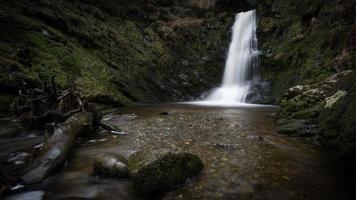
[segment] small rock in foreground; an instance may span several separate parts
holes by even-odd
[[[159,115],[162,116],[166,116],[170,114],[167,112],[160,112]]]
[[[106,154],[102,156],[97,158],[94,164],[92,175],[107,178],[128,178],[127,160],[122,156],[118,154]]]

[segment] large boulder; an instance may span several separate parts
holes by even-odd
[[[128,161],[128,169],[133,182],[138,190],[143,193],[151,193],[162,192],[173,189],[178,186],[186,182],[187,179],[199,173],[203,168],[203,163],[199,157],[190,153],[181,152],[176,150],[173,151],[168,149],[146,149],[132,154]]]

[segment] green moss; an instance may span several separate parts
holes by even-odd
[[[257,12],[261,17],[260,26],[262,30],[259,34],[260,43],[266,53],[262,60],[262,64],[265,69],[262,70],[262,76],[267,78],[272,81],[272,96],[279,102],[283,93],[287,88],[280,85],[287,84],[289,87],[294,85],[305,84],[313,84],[321,81],[328,77],[335,72],[334,66],[336,56],[340,54],[343,48],[347,48],[352,55],[356,53],[350,42],[353,31],[353,26],[352,17],[342,14],[350,12],[355,4],[350,2],[339,2],[336,4],[330,1],[317,1],[311,0],[300,2],[295,2],[287,0],[273,0],[260,5]],[[342,69],[350,69],[355,67],[354,62],[345,60]],[[272,26],[274,23],[274,28],[268,31],[262,31],[265,27]],[[264,18],[269,20],[263,20]]]
[[[98,99],[102,98],[109,97],[112,102],[121,104],[128,105],[132,104],[132,102],[118,91],[114,89],[116,85],[113,85],[112,80],[115,78],[111,72],[109,68],[98,60],[89,57],[80,64],[86,67],[82,71],[81,76],[76,82],[79,89],[85,97],[92,99]]]
[[[268,33],[272,31],[276,28],[277,24],[276,26],[277,20],[271,17],[263,17],[261,23],[261,28],[263,32]]]
[[[138,190],[144,193],[150,193],[166,191],[171,189],[185,182],[187,178],[192,176],[196,174],[203,169],[203,163],[197,156],[187,153],[176,152],[165,149],[161,149],[159,150],[146,150],[138,152],[131,156],[129,159],[128,167],[130,172],[130,176],[133,180]]]
[[[53,2],[43,1],[34,2],[21,0],[13,3],[1,1],[0,5],[3,9],[0,36],[5,39],[0,42],[0,55],[17,63],[21,61],[17,54],[18,49],[31,49],[36,53],[30,57],[31,64],[21,66],[21,72],[24,77],[29,77],[37,82],[44,80],[48,81],[55,75],[57,84],[64,88],[74,85],[88,98],[117,103],[121,105],[130,105],[134,101],[158,101],[177,100],[197,95],[209,89],[212,84],[219,83],[223,67],[225,53],[230,37],[230,29],[233,22],[233,16],[218,9],[207,5],[202,7],[194,2],[180,3],[172,3],[172,9],[167,9],[162,2],[154,2],[148,6],[140,1],[102,1],[95,3],[89,2],[57,1]],[[157,10],[163,11],[158,16]],[[185,12],[186,9],[191,9],[191,12]]]
[[[62,68],[63,64],[63,60],[66,60],[71,54],[70,50],[55,42],[51,41],[44,35],[40,33],[31,33],[28,35],[29,43],[32,47],[33,46],[38,55],[34,60],[31,69],[32,73],[37,73],[39,80],[50,81],[54,76],[56,77],[55,82],[61,87],[65,87],[68,83],[68,74],[71,72],[65,72]]]
[[[312,104],[308,107],[300,110],[295,110],[296,112],[291,114],[290,117],[298,119],[314,119],[318,117],[321,109],[322,109],[323,104],[321,103],[317,103],[316,105]]]
[[[356,149],[356,137],[355,133],[356,127],[356,100],[356,72],[352,72],[344,78],[337,82],[337,83],[332,89],[329,94],[330,98],[339,91],[346,91],[347,95],[341,98],[337,101],[331,106],[325,106],[321,113],[319,117],[320,125],[322,129],[322,136],[327,139],[327,145],[339,149],[340,155],[348,158],[352,161],[355,155]]]

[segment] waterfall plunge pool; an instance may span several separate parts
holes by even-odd
[[[130,181],[125,179],[119,180],[91,178],[89,175],[93,167],[94,157],[106,153],[119,153],[126,157],[145,146],[154,146],[158,148],[179,148],[197,155],[203,160],[205,166],[201,174],[189,182],[183,187],[169,193],[160,199],[187,199],[191,200],[212,199],[258,199],[286,200],[293,199],[314,200],[325,199],[332,200],[355,199],[354,184],[350,172],[327,151],[307,143],[303,140],[276,134],[274,119],[277,109],[272,107],[256,107],[222,108],[206,107],[177,104],[140,106],[131,108],[109,110],[104,117],[127,133],[126,135],[117,135],[106,133],[101,133],[92,138],[78,140],[78,145],[73,151],[66,167],[58,174],[50,178],[43,184],[24,189],[21,191],[36,190],[44,191],[45,199],[53,200],[76,199],[90,199],[103,200],[110,199],[135,200],[146,199],[134,192]],[[221,148],[220,144],[232,148]],[[169,115],[160,115],[163,111]]]

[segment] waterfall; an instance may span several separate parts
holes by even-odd
[[[204,101],[200,101],[196,103],[207,105],[232,105],[244,103],[249,92],[255,69],[257,67],[258,61],[257,39],[256,34],[256,14],[255,10],[239,13],[236,16],[234,24],[232,28],[232,39],[230,43],[227,59],[225,65],[225,69],[223,77],[222,85],[211,92]]]

